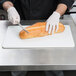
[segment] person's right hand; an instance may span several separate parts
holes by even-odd
[[[8,19],[12,24],[16,24],[20,23],[20,17],[17,11],[14,7],[10,7],[10,9],[9,7],[7,11],[8,13]]]

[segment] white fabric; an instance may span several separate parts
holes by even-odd
[[[7,10],[8,14],[8,20],[13,24],[18,24],[20,21],[20,17],[17,11],[14,7],[11,7]]]
[[[47,30],[50,35],[51,31],[53,35],[55,28],[56,26],[56,32],[58,29],[58,27],[60,15],[58,12],[53,12],[53,14],[48,18],[46,22],[47,22],[46,27],[46,32]]]

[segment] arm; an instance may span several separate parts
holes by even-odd
[[[56,26],[56,33],[59,27],[58,24],[59,24],[60,16],[61,16],[65,13],[67,9],[69,10],[72,5],[74,1],[75,0],[59,0],[59,4],[58,4],[57,8],[53,13],[47,20],[46,23],[47,21],[46,28],[46,32],[47,30],[50,35],[51,31],[53,34]]]
[[[46,26],[46,32],[47,30],[50,35],[51,32],[51,30],[53,35],[55,28],[56,25],[56,32],[57,32],[59,25],[58,27],[60,16],[61,16],[65,13],[67,9],[67,5],[61,3],[57,6],[57,10],[56,8],[55,12],[53,12],[53,14],[48,18]],[[50,25],[50,29],[49,27]],[[48,29],[49,29],[49,30],[48,31]]]
[[[8,1],[4,2],[2,6],[3,6],[3,8],[7,11],[9,8],[14,6],[12,2]]]
[[[8,15],[8,19],[12,24],[16,24],[20,23],[20,17],[12,2],[8,1],[5,1],[2,5],[5,10],[7,11]]]
[[[57,0],[59,1],[59,5],[57,7],[56,12],[57,12],[61,15],[62,15],[66,12],[67,8],[68,10],[72,7],[72,3],[73,4],[75,0]]]
[[[57,7],[56,12],[58,12],[61,16],[66,12],[67,8],[68,7],[64,4],[59,4]]]

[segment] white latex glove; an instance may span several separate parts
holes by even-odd
[[[7,10],[8,14],[8,19],[12,24],[16,24],[20,23],[20,17],[17,11],[14,7],[11,7]]]
[[[56,31],[57,33],[59,21],[60,15],[58,12],[53,12],[53,14],[48,18],[46,22],[47,22],[46,27],[46,32],[47,30],[50,35],[51,31],[53,35],[54,34],[55,28],[56,26]]]

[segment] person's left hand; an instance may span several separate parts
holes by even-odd
[[[46,24],[46,31],[48,31],[49,35],[52,31],[52,35],[54,33],[55,29],[56,26],[56,33],[58,29],[59,20],[60,18],[60,14],[57,12],[53,12],[53,14],[47,19]]]

